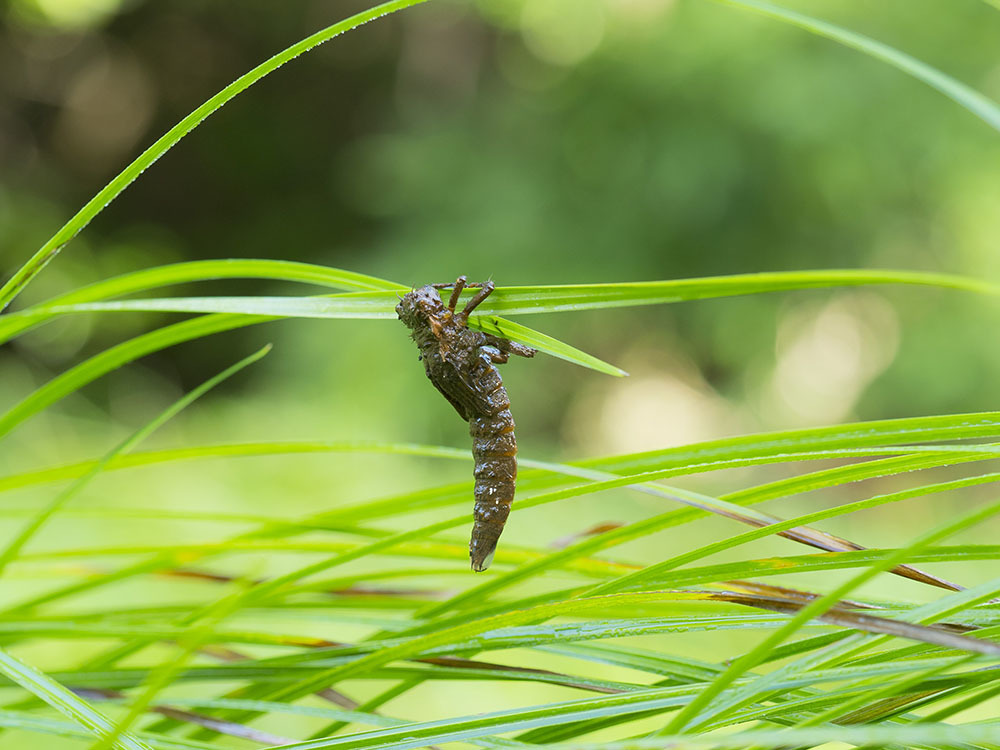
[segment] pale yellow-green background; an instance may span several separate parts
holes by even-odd
[[[412,284],[491,276],[500,285],[644,280],[811,268],[898,267],[1000,279],[1000,136],[957,104],[884,64],[825,40],[706,0],[484,0],[432,3],[368,25],[295,61],[226,106],[147,172],[50,266],[22,298],[27,302],[124,271],[200,257],[268,257],[322,263]],[[872,419],[995,409],[1000,401],[995,301],[932,289],[873,289],[811,292],[519,319],[627,369],[632,377],[619,381],[544,357],[505,367],[523,456],[559,460],[643,450],[742,433]],[[0,269],[5,277],[142,148],[222,86],[277,50],[363,6],[356,2],[151,3],[108,0],[7,0],[0,32]],[[146,447],[260,440],[372,440],[467,446],[466,427],[427,384],[403,328],[385,321],[285,321],[179,346],[114,372],[5,437],[0,466],[5,473],[97,456],[185,391],[267,341],[274,352],[161,430]],[[239,511],[291,518],[469,476],[467,463],[402,457],[321,454],[178,464],[102,477],[73,506]],[[1000,12],[980,1],[792,2],[785,3],[892,44],[1000,99]],[[83,357],[168,319],[123,315],[55,323],[0,351],[3,408]],[[229,524],[117,521],[67,516],[52,522],[28,553],[101,545],[174,544],[222,539],[246,527]],[[600,521],[633,521],[663,511],[665,502],[620,490],[513,514],[504,541],[539,546]],[[571,697],[569,689],[513,683],[427,684],[385,709],[396,716],[425,719]],[[892,546],[991,493],[934,496],[827,523],[821,527],[869,546]],[[612,551],[620,559],[644,563],[739,530],[730,520],[708,519]],[[13,600],[63,579],[81,563],[108,570],[130,558],[41,559],[12,566],[3,598]],[[217,596],[209,585],[151,580],[107,591],[81,607]],[[716,659],[760,638],[749,631],[646,638],[643,646]],[[372,632],[335,612],[279,623],[241,616],[245,626],[350,641]],[[781,516],[905,485],[906,478],[769,504]],[[17,652],[50,670],[79,664],[82,646],[41,640]],[[264,282],[221,282],[175,290],[184,294],[299,294],[308,289]],[[217,569],[262,575],[304,562],[306,557],[262,554],[228,558]],[[681,485],[719,494],[776,475],[764,470],[679,479]],[[885,579],[863,593],[923,602],[934,594],[907,582]],[[995,563],[929,569],[973,584],[997,575]],[[4,494],[2,510],[32,509],[53,495],[48,488]],[[779,539],[717,559],[807,552]],[[304,737],[319,724],[288,720],[267,724],[275,732]],[[817,591],[839,577],[781,579]],[[956,541],[993,542],[997,529],[980,528]],[[345,573],[402,563],[387,559],[350,565]],[[426,521],[426,514],[381,522],[388,529]],[[348,683],[346,691],[363,698],[378,686]],[[453,585],[469,583],[464,561],[457,560]],[[63,747],[65,742],[27,737],[33,748]],[[552,656],[553,668],[580,667]],[[465,527],[448,537],[464,544]]]

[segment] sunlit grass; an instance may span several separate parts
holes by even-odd
[[[139,498],[154,466],[193,473],[200,462],[357,453],[378,457],[386,472],[401,457],[469,463],[465,448],[388,442],[277,441],[267,434],[247,435],[247,442],[133,451],[147,436],[213,386],[263,355],[260,351],[180,398],[130,437],[82,462],[13,471],[0,478],[0,492],[51,492],[45,505],[2,509],[16,530],[0,554],[0,570],[20,585],[0,610],[1,726],[36,741],[42,734],[91,748],[221,748],[225,747],[402,748],[461,742],[481,747],[806,747],[830,742],[909,747],[1000,747],[995,710],[1000,662],[1000,579],[963,580],[980,563],[1000,557],[996,544],[961,543],[956,535],[996,527],[1000,503],[970,493],[1000,479],[978,463],[999,457],[1000,413],[941,415],[746,435],[660,450],[559,463],[522,456],[515,515],[546,507],[565,522],[551,534],[558,548],[505,535],[491,571],[471,575],[462,531],[468,526],[472,482],[432,482],[385,497],[343,494],[322,513],[297,514],[277,502],[265,511],[208,506],[190,512],[138,503],[74,506],[87,484],[128,469],[127,485]],[[400,283],[332,268],[280,261],[228,259],[151,268],[74,290],[0,319],[0,337],[6,343],[61,315],[150,311],[201,314],[113,345],[52,378],[0,414],[0,435],[14,441],[23,423],[117,368],[177,344],[283,317],[391,319]],[[905,284],[995,295],[997,286],[984,280],[892,270],[831,270],[613,284],[499,288],[473,324],[606,374],[622,371],[574,347],[496,315],[573,311],[862,284]],[[337,34],[422,0],[400,1],[376,7],[305,39],[242,77],[178,124],[108,185],[24,264],[0,292],[5,307],[106,204],[206,116],[278,66]],[[725,0],[847,44],[923,80],[997,128],[997,106],[948,76],[878,42],[765,3]],[[968,503],[960,514],[923,523],[913,538],[871,549],[825,530],[824,523],[880,507],[906,514],[909,502],[948,494]],[[224,278],[296,281],[339,292],[322,297],[124,297],[178,284]],[[579,532],[572,503],[612,489],[650,499],[663,509],[642,519]],[[144,530],[132,540],[87,537],[40,550],[28,543],[51,522],[86,520],[104,529],[123,519]],[[651,561],[629,546],[667,530],[685,531],[713,516],[740,526],[706,542],[695,533]],[[724,475],[729,491],[714,495],[673,484],[676,480],[753,466],[783,468],[785,476],[758,483]],[[836,502],[785,519],[755,506],[837,489]],[[415,694],[464,690],[465,702],[423,716]],[[812,549],[761,557],[752,545],[777,535]],[[476,697],[484,683],[518,689],[514,708]],[[165,524],[180,519],[198,528],[200,540],[172,537]],[[876,599],[863,586],[874,579],[901,582]],[[944,564],[955,581],[923,569]]]

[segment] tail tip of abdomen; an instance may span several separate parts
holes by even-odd
[[[489,568],[493,560],[496,550],[497,542],[495,539],[487,548],[487,544],[473,542],[470,546],[471,567],[474,572],[482,572]]]

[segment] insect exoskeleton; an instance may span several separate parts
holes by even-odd
[[[515,427],[508,395],[496,365],[507,362],[510,354],[532,358],[535,349],[467,327],[469,316],[494,290],[493,281],[470,285],[463,275],[452,284],[434,284],[415,289],[403,296],[396,308],[399,319],[411,329],[411,336],[418,346],[427,377],[463,418],[470,423],[475,483],[474,523],[470,543],[470,558],[473,571],[482,571],[490,566],[513,501],[517,471]],[[479,288],[462,310],[455,311],[464,288]],[[452,287],[447,306],[442,300],[438,290]]]

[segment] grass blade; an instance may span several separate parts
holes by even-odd
[[[127,438],[109,452],[71,485],[59,494],[30,520],[21,531],[4,549],[0,556],[0,574],[18,554],[23,547],[48,519],[81,491],[118,455],[126,453],[141,442],[185,408],[217,385],[264,356],[270,351],[272,346],[268,345],[211,378],[176,401],[152,420]]]
[[[86,360],[55,377],[0,415],[0,437],[4,436],[23,421],[107,373],[141,357],[179,343],[263,321],[268,319],[234,315],[202,316],[144,334],[112,347]]]
[[[476,310],[481,314],[530,314],[630,307],[795,290],[876,285],[924,286],[1000,296],[1000,285],[962,276],[895,270],[831,269],[803,271],[746,274],[664,281],[518,287],[498,287]],[[195,313],[231,313],[314,318],[394,319],[398,289],[348,293],[324,296],[300,297],[255,296],[247,297],[176,297],[36,306],[13,316],[30,317],[97,312],[149,311]]]
[[[778,645],[811,618],[823,613],[861,584],[883,571],[905,560],[908,556],[938,540],[963,530],[1000,512],[1000,502],[994,502],[985,507],[966,514],[956,520],[923,534],[906,547],[901,549],[840,585],[832,591],[807,605],[783,627],[738,659],[675,716],[667,726],[664,733],[669,734],[682,730],[701,710],[709,706],[713,700],[746,671],[762,662],[771,648]]]
[[[95,217],[120,194],[144,171],[198,125],[233,98],[267,75],[298,56],[339,35],[377,18],[427,1],[423,0],[392,0],[345,19],[318,32],[287,48],[234,81],[193,111],[148,148],[99,192],[24,264],[0,289],[0,311],[4,310],[28,283]]]
[[[253,278],[307,283],[346,291],[405,290],[402,286],[389,281],[340,269],[299,262],[255,259],[225,259],[185,262],[149,268],[111,278],[76,289],[24,310],[20,314],[0,317],[0,344],[52,319],[46,316],[33,316],[32,311],[62,305],[99,301],[171,285],[202,281],[238,278]]]
[[[966,85],[913,57],[878,41],[819,19],[758,0],[713,0],[722,4],[741,8],[788,23],[857,50],[890,65],[937,90],[971,112],[995,129],[1000,131],[1000,107],[993,101]]]
[[[743,731],[724,736],[710,736],[673,735],[652,739],[639,739],[605,743],[573,742],[548,745],[549,750],[665,750],[744,750],[750,747],[776,748],[802,746],[812,747],[833,743],[844,743],[856,746],[897,746],[909,748],[930,747],[936,750],[966,750],[970,747],[991,746],[996,743],[999,728],[994,721],[959,725],[863,726],[841,727],[831,725],[824,727],[797,729],[777,729]],[[303,745],[290,745],[287,749],[306,750]],[[315,750],[324,747],[316,745]]]
[[[80,725],[99,738],[110,734],[113,730],[113,725],[106,717],[70,691],[38,670],[19,660],[0,649],[0,672],[17,684]],[[123,735],[116,740],[115,747],[121,750],[151,750],[149,745],[130,735]]]
[[[211,637],[214,626],[222,621],[235,610],[249,581],[242,580],[237,582],[237,588],[228,596],[213,604],[197,626],[188,629],[179,641],[180,653],[165,663],[151,674],[144,691],[134,700],[125,716],[115,724],[113,731],[104,736],[94,744],[92,750],[111,750],[116,740],[125,734],[134,722],[153,702],[160,691],[167,687],[175,675],[182,671],[197,649]]]
[[[469,319],[469,327],[523,344],[565,361],[591,369],[601,373],[617,377],[628,376],[627,372],[619,368],[547,335],[516,323],[495,316],[477,315]]]

